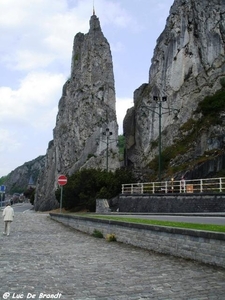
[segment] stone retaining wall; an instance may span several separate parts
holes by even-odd
[[[120,212],[141,212],[148,213],[152,212],[163,213],[183,213],[206,212],[225,212],[225,194],[220,193],[216,194],[190,194],[187,193],[183,194],[131,194],[120,194],[118,207]]]
[[[157,252],[194,260],[205,263],[218,266],[225,267],[225,233],[217,233],[191,230],[165,227],[162,226],[146,225],[107,220],[102,220],[86,217],[74,216],[67,214],[60,214],[50,213],[51,218],[75,229],[90,234],[92,234],[95,229],[101,231],[104,235],[114,233],[116,236],[117,241],[129,244],[146,249],[155,251]]]

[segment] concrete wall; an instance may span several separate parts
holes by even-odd
[[[121,194],[119,198],[119,212],[142,212],[149,213],[147,212],[168,213],[179,213],[202,212],[225,212],[225,194],[220,193],[216,194],[190,194],[185,194],[143,194]]]
[[[194,260],[205,263],[220,266],[225,268],[225,233],[215,233],[200,231],[189,230],[159,226],[137,224],[108,220],[102,220],[91,218],[60,214],[50,213],[51,218],[75,229],[90,234],[92,234],[95,229],[101,231],[104,235],[114,233],[116,236],[117,241],[129,244],[157,252]]]
[[[109,209],[109,204],[107,199],[96,199],[96,213],[110,213],[111,211],[110,207]]]

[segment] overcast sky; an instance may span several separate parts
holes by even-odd
[[[72,48],[74,36],[79,32],[87,33],[89,29],[89,21],[93,11],[93,0],[0,0],[0,151],[0,177],[6,175],[26,162],[46,153],[48,143],[53,137],[53,129],[55,125],[59,99],[60,99],[63,85],[70,75]],[[101,27],[104,35],[110,43],[113,59],[116,93],[117,119],[119,126],[119,134],[122,134],[122,122],[127,109],[133,105],[133,92],[143,83],[148,82],[148,73],[157,39],[165,26],[173,0],[94,0],[95,12],[100,21]]]

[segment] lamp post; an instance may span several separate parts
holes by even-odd
[[[163,102],[167,101],[167,97],[165,96],[160,99],[159,97],[155,96],[153,96],[153,100],[157,102],[158,102],[159,106],[159,111],[158,113],[156,112],[154,113],[158,114],[159,117],[159,181],[161,181],[161,171],[162,167],[161,162],[161,148],[162,150],[161,143],[161,124],[162,114],[164,114],[168,112],[162,113],[162,108],[164,109],[166,109],[162,107],[162,102]]]
[[[108,155],[109,141],[110,137],[112,134],[113,133],[109,131],[109,127],[108,129],[107,127],[105,132],[103,132],[103,135],[107,136],[106,137],[106,170],[108,173]]]
[[[143,106],[147,109],[155,113],[159,116],[159,152],[158,165],[159,171],[158,169],[159,175],[159,181],[161,181],[161,169],[162,171],[161,156],[162,145],[161,136],[161,123],[162,115],[165,114],[172,112],[170,111],[174,111],[176,112],[175,117],[175,119],[177,119],[177,115],[179,112],[179,110],[177,109],[172,109],[168,107],[164,107],[163,108],[162,103],[167,101],[167,97],[165,96],[161,97],[161,98],[157,96],[153,96],[153,100],[157,102],[158,104],[158,112],[155,110],[157,107],[153,107],[151,108],[147,106]],[[162,112],[162,110],[167,110],[164,112]]]
[[[117,143],[117,140],[111,139],[110,136],[112,136],[113,133],[111,132],[109,128],[106,128],[104,132],[102,133],[104,137],[105,136],[106,136],[106,140],[105,142],[102,138],[101,141],[106,144],[106,170],[108,173],[108,167],[109,161],[108,163],[109,151],[109,144],[110,144],[116,141]],[[99,140],[97,140],[97,144],[99,144]]]

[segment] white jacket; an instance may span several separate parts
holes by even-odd
[[[3,211],[3,214],[2,215],[4,219],[4,221],[13,221],[14,215],[14,211],[12,207],[8,205],[8,206],[5,207]]]

